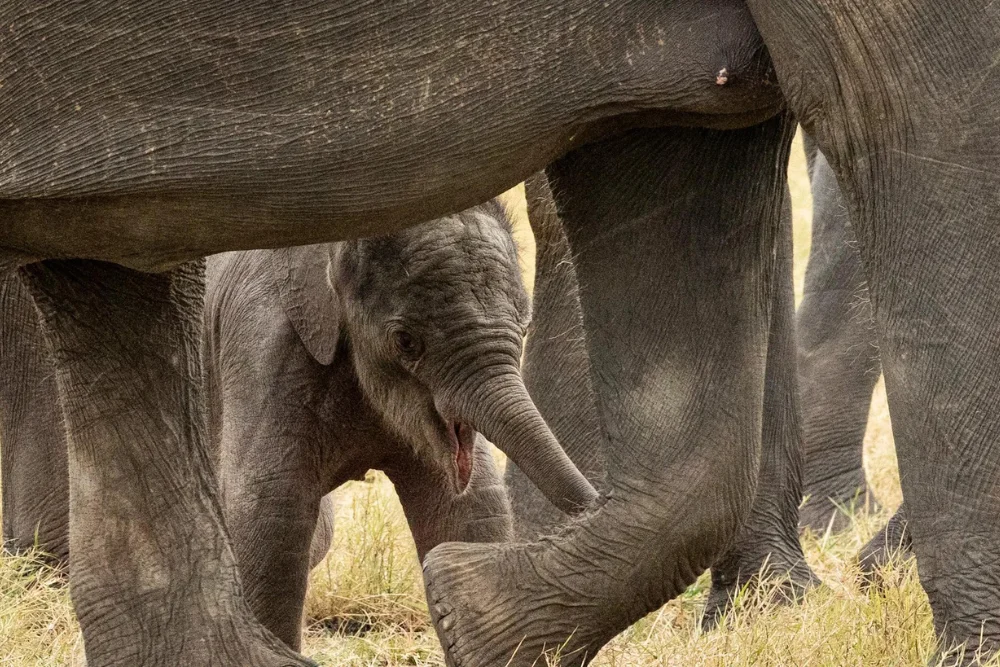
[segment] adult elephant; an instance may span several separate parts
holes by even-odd
[[[965,643],[967,659],[978,650],[993,653],[1000,638],[1000,576],[997,511],[1000,500],[990,491],[1000,467],[996,446],[1000,423],[994,395],[982,387],[998,378],[1000,343],[993,322],[1000,300],[990,269],[998,217],[995,159],[997,120],[982,105],[992,106],[1000,95],[995,79],[984,75],[998,47],[998,10],[984,1],[948,7],[928,2],[864,7],[837,1],[798,4],[750,1],[790,103],[829,161],[845,197],[868,282],[899,463],[906,512],[921,579],[934,612],[934,623],[946,647]]]
[[[780,233],[768,348],[762,428],[762,452],[757,490],[750,516],[738,538],[712,566],[712,587],[702,622],[707,629],[714,626],[740,588],[761,574],[784,580],[784,593],[794,597],[819,581],[804,560],[798,536],[798,510],[802,495],[802,442],[795,363],[791,220],[790,208],[785,205]],[[536,271],[532,323],[529,330],[524,363],[525,383],[568,455],[598,488],[605,488],[610,442],[606,437],[591,378],[592,366],[586,344],[587,335],[580,306],[580,287],[565,231],[545,174],[539,174],[526,181],[528,212],[536,242]],[[566,521],[566,516],[545,499],[515,464],[508,464],[505,474],[518,535],[523,539],[534,539],[559,529]]]
[[[781,116],[764,40],[790,106],[828,155],[851,204],[870,284],[921,575],[946,641],[993,642],[997,596],[995,501],[987,493],[997,423],[989,394],[956,379],[997,377],[998,342],[987,333],[1000,291],[968,278],[987,274],[995,188],[988,151],[998,135],[989,111],[999,92],[989,75],[1000,31],[986,0],[955,8],[925,1],[865,8],[840,0],[697,1],[539,4],[410,3],[390,10],[374,4],[250,3],[230,13],[209,2],[171,0],[152,8],[142,3],[6,4],[0,115],[9,126],[0,151],[0,243],[29,259],[78,257],[32,264],[24,272],[55,349],[70,436],[71,567],[90,665],[127,661],[268,665],[301,662],[255,624],[242,597],[205,460],[203,427],[197,419],[195,274],[176,262],[221,250],[312,243],[386,231],[482,202],[570,151],[554,170],[581,283],[602,287],[581,298],[598,405],[614,446],[605,503],[554,538],[525,546],[440,546],[424,560],[433,613],[452,663],[530,662],[547,645],[583,660],[618,630],[678,592],[723,551],[750,512],[759,455],[772,265],[792,123]],[[678,468],[688,476],[686,494],[670,487]],[[934,271],[930,260],[944,256],[951,271]],[[583,144],[645,126],[601,144]]]
[[[234,14],[207,2],[167,2],[152,10],[144,3],[36,7],[15,2],[2,10],[10,39],[3,56],[0,114],[10,125],[0,154],[3,227],[0,243],[16,253],[54,349],[69,439],[71,572],[74,599],[92,666],[128,661],[260,665],[302,662],[256,623],[245,602],[216,500],[199,409],[199,268],[180,262],[216,251],[317,242],[387,231],[475,203],[510,186],[572,147],[632,125],[682,123],[731,127],[751,125],[773,115],[782,103],[746,9],[730,2],[619,6],[595,11],[587,2],[558,11],[501,4],[469,12],[468,6],[410,4],[387,13],[372,5],[253,4]],[[707,555],[734,532],[743,502],[752,493],[759,428],[750,423],[744,439],[728,418],[723,429],[742,448],[732,474],[704,485],[716,499],[703,527],[713,538],[697,548]],[[704,136],[737,149],[735,174],[762,161],[776,184],[787,133],[774,121],[733,138],[717,130]],[[753,266],[747,287],[767,283],[768,225],[757,224],[758,210],[769,218],[769,184],[758,207],[737,206],[737,197],[717,198],[713,212],[741,210],[732,223],[753,228],[748,242],[728,246]],[[766,298],[760,308],[722,309],[754,321],[766,316]],[[756,334],[731,352],[745,354],[765,337]],[[725,383],[732,390],[755,387],[752,376]],[[757,178],[734,183],[735,189],[758,187]]]
[[[980,388],[1000,374],[1000,341],[990,320],[1000,304],[1000,293],[988,278],[996,223],[996,176],[991,163],[998,128],[982,105],[995,103],[1000,91],[989,74],[998,40],[1000,16],[986,2],[955,8],[924,2],[879,7],[832,0],[807,3],[751,0],[748,4],[766,42],[790,106],[829,159],[848,203],[868,281],[892,415],[914,548],[944,648],[960,647],[963,658],[995,651],[1000,634],[997,499],[988,491],[1000,465],[995,449],[1000,422],[992,394]],[[659,460],[645,459],[644,476],[622,482],[631,498],[651,498],[648,509],[613,515],[614,490],[603,514],[618,521],[574,525],[541,547],[440,547],[425,562],[432,593],[448,603],[437,614],[455,664],[478,664],[483,654],[493,660],[520,645],[528,656],[546,645],[589,657],[614,625],[606,617],[633,618],[653,608],[694,576],[670,563],[644,561],[628,550],[624,534],[639,544],[677,533],[695,508],[673,506],[644,482],[663,471]],[[644,383],[652,369],[676,374],[679,363],[647,364],[641,371],[620,361],[654,337],[652,328],[636,332],[635,308],[642,313],[652,291],[643,274],[632,273],[637,249],[626,265],[607,256],[625,242],[614,226],[592,222],[627,196],[642,193],[650,163],[635,158],[653,139],[579,149],[559,163],[556,189],[568,191],[566,171],[574,178],[571,197],[609,197],[598,213],[563,216],[582,282],[593,285],[592,302],[582,295],[583,316],[602,319],[586,329],[609,332],[586,340],[594,361],[616,347],[622,355],[594,369],[595,391],[611,436],[635,434],[636,411],[656,392]],[[630,237],[652,245],[657,240],[634,232],[665,207],[662,200],[633,216],[621,215]],[[610,152],[628,177],[608,190],[589,177],[610,162]],[[649,575],[648,567],[664,577],[665,587],[641,592],[628,584],[634,574]],[[556,609],[574,609],[572,629],[562,622]],[[704,322],[698,333],[725,331],[722,323]],[[672,145],[657,144],[664,154],[689,156]],[[531,613],[511,617],[507,610],[532,604]],[[705,173],[700,184],[724,192]],[[680,247],[690,251],[689,237],[677,235]],[[689,269],[669,254],[664,263]],[[635,292],[620,289],[628,274]],[[661,323],[654,334],[662,337],[671,325]],[[696,440],[685,432],[678,440],[689,445]],[[718,273],[702,282],[718,285]],[[661,234],[677,233],[663,224]],[[567,644],[554,640],[572,634]]]

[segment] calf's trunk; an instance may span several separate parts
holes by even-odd
[[[570,514],[576,514],[591,506],[599,495],[565,453],[532,401],[515,366],[511,365],[508,371],[495,374],[457,402],[454,409],[461,419],[471,424],[515,462],[518,466],[556,507]]]

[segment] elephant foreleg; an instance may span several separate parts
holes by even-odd
[[[702,624],[707,629],[714,627],[738,590],[759,577],[781,580],[781,586],[775,591],[785,599],[794,599],[820,582],[805,561],[798,535],[799,506],[802,496],[802,462],[803,454],[799,396],[795,365],[794,300],[792,277],[792,226],[790,200],[786,194],[776,254],[763,410],[762,455],[756,496],[750,517],[734,543],[712,567],[712,586]]]
[[[66,442],[55,372],[36,309],[17,272],[0,276],[0,422],[0,474],[2,478],[3,544],[6,549],[17,552],[36,547],[60,564],[67,564],[69,556],[69,487]]]
[[[308,664],[258,624],[244,601],[234,558],[223,524],[216,484],[206,448],[202,406],[199,343],[202,300],[202,269],[188,265],[166,274],[146,274],[99,262],[71,260],[37,263],[22,269],[26,283],[42,313],[47,338],[54,352],[68,438],[72,596],[84,636],[88,665],[289,665]]]
[[[814,205],[811,253],[806,271],[804,296],[797,314],[798,365],[803,409],[803,428],[805,448],[804,493],[807,499],[800,513],[800,523],[818,532],[844,529],[850,522],[845,510],[878,507],[868,486],[863,465],[863,442],[873,390],[880,371],[867,287],[845,201],[828,162],[810,141],[810,178]]]
[[[682,591],[724,551],[750,514],[759,461],[774,242],[780,216],[791,124],[783,118],[743,131],[727,132],[676,129],[635,131],[576,151],[554,165],[550,173],[576,263],[595,393],[611,444],[607,457],[609,493],[600,507],[552,537],[527,545],[442,545],[425,558],[428,602],[451,665],[533,664],[542,652],[559,653],[562,665],[587,663],[612,636]]]

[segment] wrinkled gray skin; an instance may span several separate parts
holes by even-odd
[[[863,585],[873,585],[879,587],[883,584],[880,575],[880,570],[888,563],[894,559],[898,560],[910,556],[912,552],[912,539],[907,523],[905,507],[903,502],[884,527],[875,534],[872,538],[859,552],[857,559]]]
[[[521,279],[516,250],[502,205],[495,201],[385,238],[273,250],[227,253],[210,257],[207,270],[205,358],[210,431],[218,449],[224,511],[249,605],[268,630],[298,649],[312,539],[314,561],[321,547],[314,532],[321,501],[330,490],[372,468],[385,470],[400,497],[421,558],[433,547],[444,541],[505,542],[513,537],[509,503],[489,449],[476,430],[503,444],[545,424],[525,422],[537,413],[522,385],[518,362],[523,332],[530,318],[530,304]],[[401,332],[406,331],[412,350],[401,348]],[[534,436],[523,440],[538,449],[542,443]]]
[[[3,483],[3,545],[8,552],[17,553],[33,548],[39,549],[54,566],[67,566],[69,559],[69,483],[67,477],[67,446],[55,375],[56,369],[45,341],[36,309],[16,273],[7,273],[0,281],[0,373],[5,381],[0,387],[0,456]],[[333,520],[332,493],[322,499],[319,519],[313,539],[310,558],[313,565],[322,560],[332,540]]]
[[[868,292],[847,207],[828,161],[816,148],[815,143],[806,136],[806,149],[813,200],[812,244],[806,272],[803,298],[796,315],[799,378],[802,398],[805,452],[804,489],[807,499],[800,512],[800,524],[821,533],[830,528],[838,532],[849,525],[847,510],[879,507],[865,479],[862,454],[872,392],[880,374],[877,343]]]
[[[791,225],[790,208],[785,204],[777,259],[775,299],[768,352],[760,473],[753,509],[738,538],[712,566],[712,587],[702,622],[706,629],[714,627],[731,602],[734,593],[761,572],[787,580],[782,592],[788,599],[819,583],[805,561],[797,533],[798,509],[801,498],[801,467],[802,449],[794,354]],[[536,241],[536,278],[533,299],[534,314],[526,345],[523,371],[527,387],[568,455],[599,489],[606,488],[607,439],[603,436],[590,374],[591,368],[579,299],[580,287],[562,223],[544,173],[526,181],[528,211]],[[519,538],[533,539],[556,530],[567,518],[546,500],[515,465],[509,464],[505,475]]]
[[[14,554],[36,547],[45,553],[54,564],[67,565],[69,555],[69,509],[66,443],[56,383],[55,371],[35,307],[15,273],[0,275],[0,426],[0,475],[2,479],[3,547]]]
[[[829,163],[807,135],[805,143],[814,203],[812,241],[803,300],[797,313],[798,364],[805,419],[805,492],[808,499],[800,511],[800,524],[818,531],[846,529],[849,521],[846,509],[879,508],[868,485],[863,466],[863,443],[874,385],[880,373],[877,342],[871,315],[870,299],[846,205]],[[902,505],[887,524],[859,551],[859,566],[867,579],[898,550],[908,555],[911,542]]]
[[[531,664],[542,649],[564,645],[564,663],[583,662],[612,636],[683,589],[730,545],[752,510],[760,452],[773,262],[792,124],[774,115],[786,107],[813,134],[845,194],[869,285],[914,549],[943,646],[994,651],[1000,641],[1000,497],[988,492],[1000,471],[1000,400],[990,388],[1000,381],[999,291],[992,277],[999,224],[1000,80],[991,74],[1000,44],[1000,10],[989,0],[857,4],[846,0],[693,0],[537,3],[414,2],[388,8],[381,3],[247,2],[235,13],[208,1],[37,3],[20,0],[3,4],[0,115],[9,128],[0,144],[0,246],[41,261],[22,270],[55,354],[69,437],[71,569],[74,599],[92,667],[120,662],[273,665],[303,662],[254,621],[239,584],[208,458],[198,389],[198,268],[178,263],[215,252],[335,241],[398,229],[485,201],[554,161],[556,193],[578,273],[592,382],[609,448],[606,501],[554,538],[523,545],[440,545],[426,555],[423,568],[436,625],[451,664]]]

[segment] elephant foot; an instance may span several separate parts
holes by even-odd
[[[833,493],[817,492],[806,492],[810,499],[799,509],[799,529],[811,529],[814,533],[822,534],[829,530],[835,533],[850,528],[852,515],[861,512],[878,512],[881,508],[868,486]]]
[[[524,666],[547,664],[566,666],[585,665],[607,638],[594,631],[596,606],[588,601],[581,592],[586,580],[582,573],[558,574],[550,555],[540,544],[522,545],[479,545],[451,543],[434,548],[424,560],[424,576],[428,602],[433,621],[450,667],[478,667],[487,665]]]
[[[878,590],[886,586],[885,569],[890,563],[902,561],[910,556],[912,543],[907,526],[903,507],[900,507],[888,522],[858,553],[857,560],[860,572],[860,583],[863,588],[873,587]]]
[[[736,576],[727,576],[714,567],[712,571],[712,584],[701,623],[703,631],[709,631],[718,627],[739,597],[751,600],[751,609],[765,609],[775,605],[784,605],[799,602],[807,592],[823,583],[803,559],[792,560],[782,559],[780,563],[772,562],[770,556],[755,567],[745,567],[742,572],[753,573],[743,577],[738,570]]]
[[[177,596],[160,597],[156,605],[174,612],[166,625],[158,626],[127,615],[131,610],[123,604],[124,613],[109,613],[103,608],[87,607],[77,610],[84,633],[88,667],[141,664],[156,667],[166,665],[188,665],[192,667],[317,667],[316,663],[300,655],[262,626],[242,601],[229,598],[224,591],[215,591],[223,594],[223,600],[209,601]]]
[[[196,667],[319,667],[316,663],[300,655],[284,644],[252,619],[240,619],[236,617],[205,619],[203,624],[196,629],[185,627],[169,627],[172,636],[149,637],[144,634],[145,628],[129,624],[127,631],[123,628],[119,618],[108,618],[108,624],[116,623],[115,628],[89,627],[85,637],[87,663],[88,667],[104,667],[139,664],[154,666],[181,665]]]

